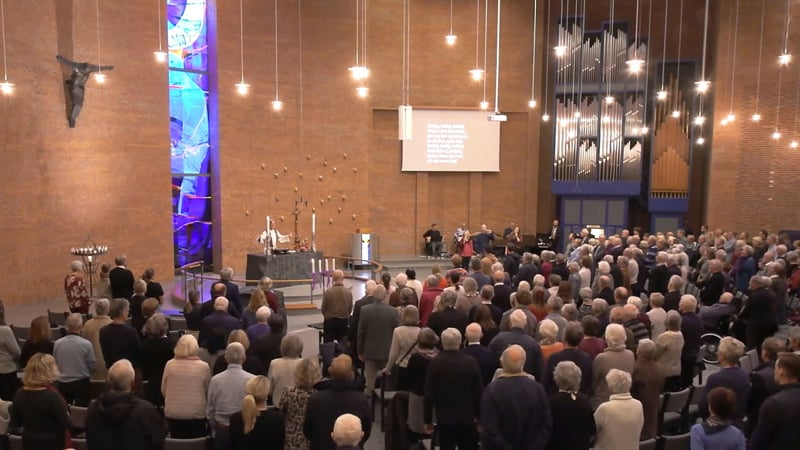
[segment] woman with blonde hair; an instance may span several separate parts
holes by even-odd
[[[195,290],[190,290],[188,293],[186,302],[183,309],[183,316],[186,321],[186,326],[187,330],[198,332],[203,317],[202,315],[199,291]]]
[[[279,313],[285,315],[285,311],[280,311],[280,304],[278,294],[272,289],[273,285],[273,280],[268,277],[264,277],[260,279],[258,286],[261,291],[265,294],[267,305],[271,309],[273,313]]]
[[[243,400],[241,411],[233,414],[230,418],[229,426],[232,450],[261,450],[266,449],[283,450],[285,441],[284,418],[279,409],[267,407],[267,400],[271,387],[268,377],[259,375],[250,379],[245,386],[245,396]]]
[[[242,365],[243,370],[254,375],[263,375],[267,372],[261,361],[251,352],[249,352],[250,344],[249,338],[244,330],[232,330],[228,336],[227,345],[236,342],[241,343],[246,352],[246,358]],[[219,355],[214,363],[212,370],[213,376],[227,370],[228,364],[224,353]]]
[[[267,306],[267,298],[265,292],[260,289],[255,289],[252,293],[248,304],[242,314],[241,320],[243,329],[246,330],[251,326],[257,323],[256,314],[257,310],[262,306]]]
[[[199,348],[196,338],[190,334],[185,334],[179,339],[174,349],[174,358],[167,362],[162,379],[161,388],[165,403],[164,414],[169,425],[171,438],[179,439],[189,439],[207,436],[206,406],[206,396],[211,376],[209,365],[197,356]]]
[[[303,434],[303,426],[308,400],[314,389],[314,385],[320,380],[321,375],[318,365],[312,360],[307,358],[300,361],[296,368],[294,376],[294,385],[283,389],[278,406],[285,416],[286,443],[285,450],[308,450],[310,443]]]
[[[22,450],[61,450],[72,447],[68,432],[71,423],[65,401],[52,385],[58,379],[59,373],[54,357],[48,354],[37,353],[31,356],[25,368],[23,378],[23,387],[17,391],[13,398],[13,403],[10,409],[10,427],[23,427],[22,438]]]

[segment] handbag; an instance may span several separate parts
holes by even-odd
[[[397,360],[392,366],[389,373],[384,373],[384,383],[387,389],[397,389],[398,387],[405,378],[407,368],[399,365],[400,362],[406,359],[414,350],[418,346],[416,340],[413,345],[404,353],[402,357]]]
[[[415,341],[413,345],[409,348],[407,352],[392,365],[391,371],[394,372],[396,368],[400,367],[399,364],[400,362],[406,359],[417,346],[418,342]]]

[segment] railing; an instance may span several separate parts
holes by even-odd
[[[366,281],[370,279],[378,281],[384,268],[381,262],[356,258],[335,256],[330,258],[346,263],[342,265],[345,278],[360,281]],[[201,288],[204,281],[219,281],[218,275],[214,275],[210,272],[204,272],[204,266],[202,261],[196,261],[184,265],[175,269],[175,273],[181,275],[182,293],[186,296],[190,289],[197,290],[200,294],[200,302],[204,302],[204,289]],[[294,285],[303,284],[309,284],[310,292],[310,298],[313,297],[313,288],[314,280],[310,278],[306,279],[272,279],[273,285],[290,284]],[[355,269],[356,265],[362,266],[367,265],[372,267],[369,278],[356,276],[356,272],[360,272],[365,269]],[[261,279],[256,280],[239,277],[235,277],[230,280],[239,284],[257,284]],[[200,289],[197,288],[199,283]]]

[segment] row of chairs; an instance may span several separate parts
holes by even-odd
[[[640,441],[639,450],[689,450],[691,441],[690,432],[678,435],[670,436],[662,436],[644,441]]]
[[[73,447],[77,450],[82,450],[87,448],[84,432],[88,408],[70,405],[69,410],[70,419],[73,431]],[[165,450],[206,450],[208,447],[208,438],[187,439],[180,439],[166,438]],[[9,434],[7,436],[10,450],[22,450],[22,436]]]
[[[206,450],[209,446],[209,438],[186,439],[178,439],[166,438],[164,450]],[[18,435],[8,434],[7,437],[9,450],[23,450],[22,441],[22,437]],[[72,438],[73,448],[76,450],[87,450],[87,443],[85,438]]]
[[[659,404],[657,430],[658,436],[664,436],[676,430],[680,433],[684,433],[688,432],[691,424],[696,421],[699,416],[699,412],[698,405],[700,397],[705,389],[705,385],[699,385],[690,387],[679,391],[663,393],[659,398]]]
[[[749,374],[751,372],[757,368],[760,364],[760,360],[757,349],[752,349],[748,351],[743,356],[739,358],[739,364],[742,369]]]

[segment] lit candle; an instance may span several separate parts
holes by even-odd
[[[316,229],[316,214],[314,213],[312,213],[312,219],[311,230],[312,234],[314,234]]]
[[[335,258],[331,258],[332,264],[332,270],[334,271],[336,270],[335,263]]]
[[[311,273],[313,274],[315,271],[315,260],[313,257],[311,260]]]
[[[318,271],[321,272],[323,271],[323,264],[321,259],[319,260],[318,261]]]
[[[329,269],[329,262],[328,258],[325,258],[325,271],[328,271]]]

